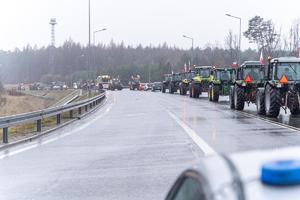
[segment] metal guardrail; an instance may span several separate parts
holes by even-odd
[[[42,119],[48,118],[54,116],[56,116],[56,123],[57,125],[61,124],[61,114],[66,112],[70,112],[70,118],[73,118],[73,111],[78,108],[78,115],[81,115],[82,111],[82,108],[84,108],[85,112],[100,104],[101,102],[105,97],[105,92],[102,93],[92,98],[91,98],[76,102],[65,105],[53,107],[37,111],[26,113],[5,117],[0,117],[0,126],[3,130],[3,143],[8,143],[8,128],[11,126],[28,122],[35,121],[36,121],[36,131],[41,133],[42,129]]]

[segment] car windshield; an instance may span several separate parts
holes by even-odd
[[[300,80],[300,63],[278,63],[276,69],[276,74],[275,79],[280,79],[284,74],[288,79],[290,81]]]
[[[216,76],[217,80],[227,81],[231,80],[231,75],[230,71],[226,70],[217,70],[216,72]]]
[[[245,79],[247,75],[250,75],[251,79],[254,80],[259,81],[257,80],[262,80],[263,78],[263,69],[262,71],[261,66],[248,66],[244,68],[243,69],[243,79]]]

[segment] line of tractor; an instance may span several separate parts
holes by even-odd
[[[198,66],[187,72],[166,74],[162,83],[162,93],[168,92],[172,94],[178,91],[180,95],[188,95],[192,98],[199,98],[204,92],[208,94],[208,100],[214,102],[218,102],[220,96],[229,96],[229,104],[231,109],[239,110],[243,110],[245,106],[251,103],[256,104],[257,114],[277,118],[282,108],[286,113],[288,109],[292,115],[300,114],[300,95],[300,58],[292,57],[269,58],[267,64],[263,64],[259,61],[246,61],[239,66],[235,67]]]

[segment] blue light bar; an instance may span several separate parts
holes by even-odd
[[[300,184],[300,160],[278,160],[276,161],[268,162],[264,164],[263,165],[261,171],[261,181],[266,184],[271,185],[291,185]]]

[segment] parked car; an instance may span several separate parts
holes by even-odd
[[[160,82],[154,82],[152,85],[151,91],[152,90],[154,92],[157,90],[161,91],[162,89],[162,83]]]
[[[152,89],[152,84],[150,83],[146,83],[145,85],[145,89],[143,90],[147,91]]]

